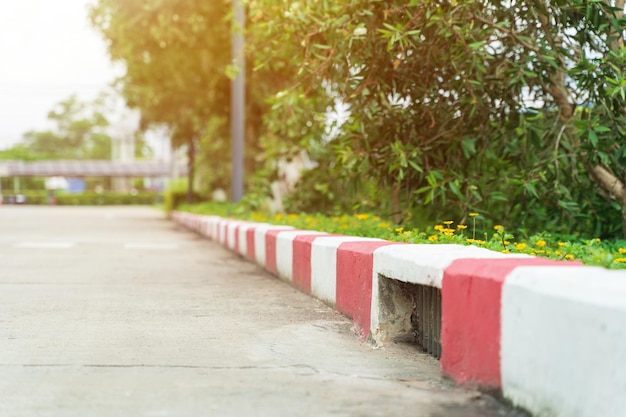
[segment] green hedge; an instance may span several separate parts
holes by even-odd
[[[87,192],[79,194],[59,194],[54,196],[57,205],[88,205],[95,206],[118,205],[151,205],[160,202],[160,194],[155,192],[139,192],[136,194],[107,192],[101,193]],[[26,199],[24,204],[31,205],[46,205],[50,204],[48,195],[44,192],[25,192],[21,193]],[[11,193],[3,196],[5,204],[15,198],[15,195]]]
[[[182,189],[178,186],[167,189],[163,194],[163,198],[164,208],[169,219],[172,211],[184,204],[186,204],[187,196],[187,189]],[[193,198],[196,203],[206,201],[206,198],[197,192],[193,191]]]

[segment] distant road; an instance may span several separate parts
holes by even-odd
[[[409,346],[394,345],[376,351],[352,334],[349,321],[323,304],[295,290],[220,247],[165,221],[163,214],[150,208],[132,207],[97,208],[2,206],[0,210],[0,417],[217,416],[376,416],[473,417],[518,416],[486,395],[453,388],[439,376],[438,362]]]

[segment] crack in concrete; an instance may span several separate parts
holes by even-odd
[[[405,378],[392,379],[370,375],[363,375],[346,373],[328,370],[321,371],[309,365],[299,364],[276,366],[242,365],[244,366],[214,366],[192,365],[174,365],[152,364],[60,364],[0,364],[0,368],[20,367],[23,368],[60,368],[64,367],[73,368],[136,368],[189,369],[212,370],[262,370],[285,369],[305,369],[310,371],[315,374],[325,374],[331,376],[346,378],[353,378],[365,380],[397,382],[406,382]]]
[[[152,364],[0,364],[0,368],[20,367],[33,368],[71,367],[76,368],[169,368],[192,369],[223,370],[248,370],[295,369],[307,369],[315,373],[319,373],[319,371],[309,365],[297,364],[292,365],[272,366],[245,365],[241,366],[215,366],[193,365],[174,365]]]

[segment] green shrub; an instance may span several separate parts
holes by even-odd
[[[54,201],[56,205],[88,205],[95,206],[118,205],[151,205],[157,203],[160,197],[159,193],[142,191],[135,194],[126,193],[108,192],[101,193],[89,192],[78,194],[56,193],[54,196]],[[49,195],[44,191],[27,191],[17,194],[25,197],[25,204],[30,205],[47,205],[51,203]],[[5,202],[10,201],[15,199],[16,195],[12,193],[4,195]]]
[[[88,193],[76,194],[64,194],[56,196],[56,205],[93,205],[97,206],[112,205],[151,205],[157,203],[158,199],[158,193],[152,192],[139,192],[135,194],[123,193],[102,193],[86,192]]]
[[[163,199],[164,209],[168,217],[169,218],[172,211],[176,209],[187,201],[187,196],[188,192],[187,187],[187,179],[179,179],[171,182],[163,194]],[[202,195],[194,191],[193,194],[193,200],[197,203],[207,200]]]

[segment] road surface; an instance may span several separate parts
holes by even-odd
[[[217,416],[361,416],[488,417],[521,415],[483,394],[459,389],[440,377],[438,362],[407,345],[394,345],[375,350],[352,334],[350,321],[323,304],[299,292],[232,253],[165,220],[162,212],[149,208],[97,208],[1,206],[0,211],[0,417]]]

